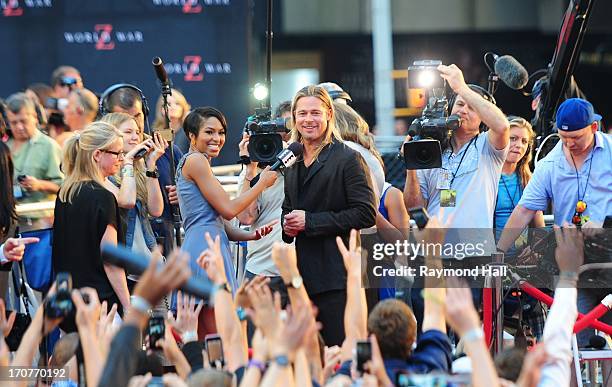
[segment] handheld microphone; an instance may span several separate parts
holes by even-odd
[[[277,155],[277,159],[275,163],[271,166],[270,170],[275,171],[282,167],[286,168],[292,166],[296,162],[298,157],[302,155],[303,151],[303,144],[296,142],[292,142],[294,143],[289,144],[288,148],[284,149]],[[253,187],[258,181],[260,177],[261,173],[253,178],[250,183],[250,187]]]
[[[529,80],[529,75],[527,71],[514,57],[507,55],[500,56],[493,54],[494,60],[495,60],[494,67],[495,72],[504,83],[509,87],[516,90],[519,90],[525,87]]]
[[[102,257],[105,262],[125,269],[132,274],[140,275],[149,267],[149,258],[144,255],[136,253],[123,246],[116,246],[109,243],[102,243],[101,250]],[[184,292],[203,299],[208,299],[212,291],[212,284],[204,278],[191,276],[180,288]]]
[[[152,61],[152,64],[156,73],[158,79],[162,85],[162,86],[166,87],[170,87],[170,82],[162,60],[160,57],[154,57]]]

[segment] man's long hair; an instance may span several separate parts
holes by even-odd
[[[324,147],[335,140],[341,143],[342,139],[335,125],[334,117],[335,113],[333,103],[331,98],[327,91],[323,87],[312,85],[310,85],[303,88],[297,92],[293,99],[291,107],[292,121],[291,142],[298,142],[303,143],[302,135],[299,132],[296,127],[296,109],[298,100],[303,97],[314,97],[323,102],[325,108],[332,113],[328,115],[328,118],[326,131],[320,144],[315,151],[314,159],[316,159]]]

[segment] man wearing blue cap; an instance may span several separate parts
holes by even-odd
[[[588,101],[577,98],[571,98],[562,103],[557,112],[556,123],[561,140],[546,157],[539,162],[531,180],[527,186],[519,203],[510,217],[497,247],[505,251],[528,224],[537,210],[546,210],[549,202],[553,202],[555,224],[561,225],[566,222],[587,227],[601,226],[607,214],[612,214],[612,174],[609,169],[612,164],[612,136],[597,131],[601,116],[594,113],[593,107]]]
[[[557,225],[568,223],[584,227],[601,228],[606,215],[612,215],[612,136],[598,131],[600,115],[594,113],[593,106],[586,99],[572,98],[562,103],[557,110],[556,121],[559,136],[561,140],[546,157],[539,162],[519,202],[507,222],[498,244],[500,250],[507,251],[532,219],[537,210],[547,210],[549,202],[553,203],[554,220]],[[593,305],[583,303],[579,292],[579,312],[587,312],[599,302],[607,293],[600,297],[596,295]],[[590,336],[586,329],[583,334],[578,336],[579,345],[584,345]],[[612,316],[608,313],[608,322],[612,322]],[[600,289],[580,289],[591,291]]]

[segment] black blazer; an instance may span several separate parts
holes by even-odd
[[[347,245],[351,229],[361,229],[374,226],[376,217],[376,200],[366,163],[359,153],[338,142],[333,142],[323,149],[316,160],[312,163],[302,184],[299,183],[298,164],[303,164],[302,158],[285,172],[285,198],[282,208],[282,217],[296,209],[306,211],[306,225],[304,231],[300,232],[296,238],[296,244],[298,267],[308,293],[312,295],[332,290],[346,289],[346,273],[342,257],[337,247],[335,236],[340,236]],[[293,239],[283,232],[283,240],[289,244]]]

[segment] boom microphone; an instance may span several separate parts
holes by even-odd
[[[302,155],[303,151],[303,145],[298,142],[294,142],[289,144],[288,148],[284,149],[277,155],[277,159],[275,163],[271,166],[270,170],[275,171],[282,167],[286,168],[292,166],[296,162],[298,157]],[[250,187],[253,187],[258,181],[260,177],[261,172],[253,178],[250,183]]]
[[[526,69],[513,57],[509,55],[498,56],[494,54],[494,61],[495,59],[494,68],[495,72],[504,83],[509,87],[516,90],[519,90],[525,87],[529,80],[529,75]]]
[[[154,57],[152,61],[152,64],[154,67],[157,77],[163,86],[168,87],[170,86],[170,82],[162,60],[160,57]]]
[[[103,243],[101,247],[101,252],[103,260],[108,263],[126,269],[130,274],[140,275],[149,267],[149,258],[144,255],[136,253],[123,246],[118,246],[107,243]],[[200,277],[191,276],[180,288],[184,292],[203,299],[208,299],[212,291],[212,286],[210,282]]]

